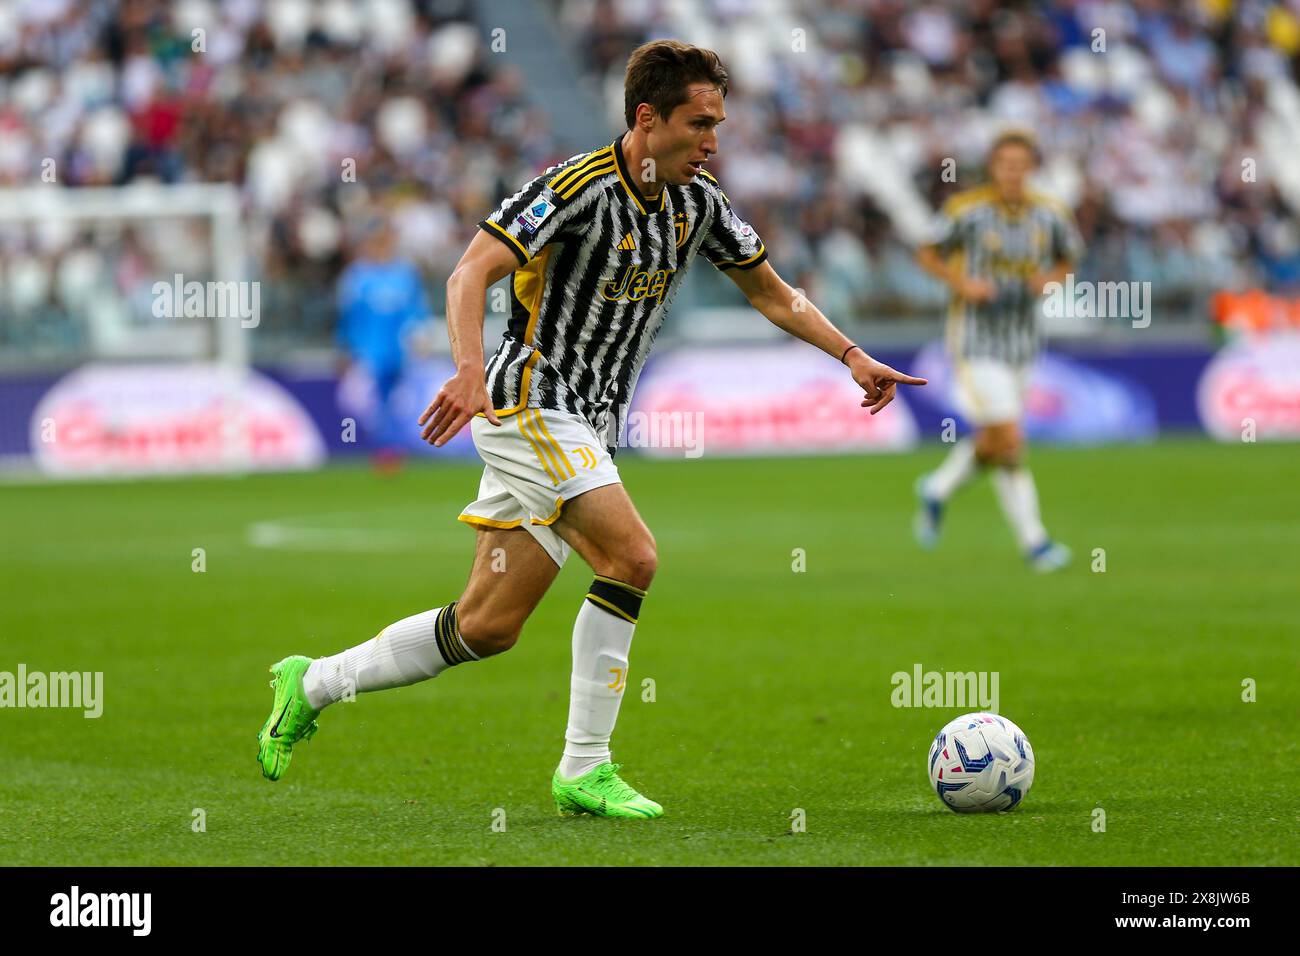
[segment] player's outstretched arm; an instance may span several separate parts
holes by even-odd
[[[486,291],[490,285],[512,272],[518,266],[515,254],[500,241],[480,230],[475,236],[447,282],[447,315],[448,331],[456,373],[442,387],[418,420],[424,441],[437,446],[443,445],[480,411],[492,425],[501,425],[493,409],[484,380],[483,328]]]
[[[874,416],[894,399],[897,384],[926,385],[926,380],[900,372],[874,359],[837,329],[824,314],[799,291],[786,284],[767,261],[750,270],[728,269],[727,273],[742,291],[752,306],[779,328],[839,359],[849,367],[855,381],[866,392],[862,403]]]

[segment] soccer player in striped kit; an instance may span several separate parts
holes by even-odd
[[[1030,566],[1045,573],[1065,567],[1072,557],[1068,548],[1051,540],[1042,522],[1034,478],[1023,462],[1025,440],[1021,421],[1030,368],[1039,346],[1036,310],[1045,285],[1060,281],[1082,252],[1082,240],[1068,208],[1028,187],[1028,178],[1037,163],[1038,147],[1028,132],[1006,131],[993,142],[988,161],[990,183],[952,196],[939,214],[934,241],[918,250],[920,265],[951,287],[951,298],[946,341],[956,380],[959,411],[975,428],[974,436],[961,438],[935,472],[922,476],[917,485],[918,507],[914,528],[919,544],[928,548],[937,545],[945,505],[956,491],[982,471],[989,471],[1002,509]]]
[[[258,739],[263,775],[278,780],[289,764],[294,743],[315,733],[319,711],[353,694],[409,684],[509,649],[573,549],[596,573],[573,627],[569,717],[563,753],[551,781],[559,813],[642,818],[661,816],[663,807],[623,782],[611,760],[610,740],[628,677],[629,650],[640,610],[658,566],[655,542],[621,483],[614,459],[638,375],[686,269],[698,254],[734,280],[749,301],[770,322],[840,360],[866,395],[861,404],[875,414],[893,400],[897,384],[926,384],[872,359],[776,274],[759,237],[703,166],[718,150],[728,76],[715,53],[674,41],[655,41],[632,53],[625,78],[626,132],[608,145],[570,158],[527,183],[486,219],[448,282],[448,327],[457,370],[419,418],[425,440],[441,446],[468,423],[485,467],[476,498],[459,517],[476,531],[477,546],[468,584],[457,599],[389,625],[374,640],[317,661],[294,655],[272,666],[276,698]],[[485,368],[482,339],[485,290],[510,275],[512,311],[506,335]]]

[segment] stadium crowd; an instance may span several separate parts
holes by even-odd
[[[950,192],[976,182],[987,143],[1006,124],[1032,129],[1043,147],[1045,185],[1075,208],[1090,251],[1083,271],[1095,276],[1152,281],[1156,296],[1168,303],[1189,306],[1211,289],[1230,287],[1294,288],[1300,284],[1300,171],[1291,160],[1300,144],[1300,4],[1242,0],[1041,0],[1032,3],[983,0],[715,0],[709,3],[686,0],[553,0],[558,16],[574,34],[615,107],[626,53],[647,38],[671,35],[716,48],[734,75],[717,174],[766,239],[775,260],[840,315],[857,307],[900,310],[939,304],[944,293],[914,268],[910,247],[924,232],[904,227],[910,210],[896,200],[910,188],[934,210]],[[942,177],[944,158],[956,159],[956,182]]]
[[[420,265],[438,307],[443,283],[481,216],[520,175],[558,157],[544,115],[527,104],[523,79],[508,63],[490,58],[464,2],[254,0],[166,3],[144,0],[80,3],[45,0],[0,6],[0,188],[40,184],[43,160],[53,159],[57,183],[67,187],[125,184],[144,180],[236,183],[242,193],[252,274],[262,282],[263,333],[326,340],[337,320],[335,283],[346,263],[385,218],[395,226],[400,253]],[[151,243],[148,229],[123,236],[102,230],[18,229],[0,221],[10,329],[26,314],[30,332],[49,338],[56,329],[60,286],[85,283],[87,253],[98,259],[88,270],[132,300],[141,294],[119,287],[170,274],[169,249]]]
[[[541,0],[609,107],[609,134],[621,123],[621,73],[628,51],[647,39],[670,35],[718,49],[734,78],[715,173],[766,241],[782,271],[834,315],[864,317],[934,313],[945,293],[911,261],[926,218],[948,193],[977,181],[983,151],[998,128],[1011,122],[1035,130],[1044,152],[1043,182],[1075,208],[1090,251],[1080,271],[1096,277],[1151,280],[1157,299],[1205,322],[1197,305],[1222,288],[1293,289],[1300,284],[1300,172],[1286,168],[1300,146],[1300,1],[1046,0],[1015,3],[963,0]],[[323,341],[333,335],[337,277],[381,219],[393,223],[399,254],[419,266],[437,312],[444,281],[484,212],[543,166],[566,156],[510,56],[492,54],[469,0],[179,0],[41,0],[0,2],[0,188],[38,186],[50,161],[62,188],[139,182],[234,182],[245,206],[251,271],[261,280],[269,332]],[[140,283],[167,272],[166,251],[143,230],[123,236],[92,230],[24,229],[0,221],[0,338],[14,339],[18,315],[49,315],[69,282]],[[955,160],[956,180],[943,176],[945,158]]]

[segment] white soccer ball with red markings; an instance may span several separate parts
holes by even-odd
[[[976,712],[951,720],[936,736],[927,757],[931,783],[940,800],[955,812],[990,812],[1011,810],[1021,802],[1032,785],[1035,765],[1033,750],[1027,737],[1019,727],[1007,718],[992,713]]]

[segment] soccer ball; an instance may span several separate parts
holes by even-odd
[[[1034,775],[1034,755],[1029,740],[1020,728],[1007,718],[991,713],[978,712],[964,715],[951,721],[936,735],[927,758],[931,783],[941,801],[955,812],[986,812],[1011,810],[1018,805],[1030,789]]]

